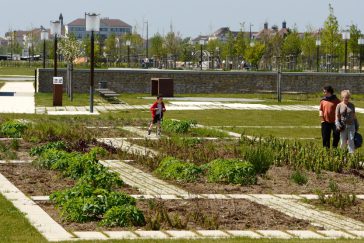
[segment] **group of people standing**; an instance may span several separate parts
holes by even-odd
[[[332,147],[337,148],[340,140],[340,147],[343,149],[348,148],[349,153],[354,153],[355,149],[355,145],[354,141],[355,135],[358,130],[359,126],[357,118],[355,112],[355,108],[354,104],[350,102],[351,94],[349,90],[345,90],[341,91],[341,100],[337,98],[332,87],[330,86],[326,86],[323,88],[324,96],[320,103],[319,113],[321,120],[321,128],[323,144],[324,147],[330,148],[331,136],[332,132],[333,138]]]

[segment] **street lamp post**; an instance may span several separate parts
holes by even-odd
[[[364,38],[362,37],[361,36],[358,40],[359,48],[360,46],[359,53],[359,71],[361,74],[362,70],[362,57],[364,42]]]
[[[199,41],[200,45],[200,69],[202,72],[203,57],[203,47],[205,43],[205,41],[206,40],[202,39]]]
[[[90,113],[93,113],[94,91],[94,32],[100,30],[100,19],[98,14],[92,13],[93,14],[89,13],[85,15],[86,19],[86,31],[91,31],[91,48],[90,59],[91,63],[90,68]]]
[[[57,77],[57,36],[60,36],[61,34],[61,25],[60,21],[51,21],[51,26],[50,31],[51,29],[51,34],[54,35],[54,75],[53,73],[54,78]],[[60,84],[53,82],[53,106],[62,106],[63,86],[63,84]]]
[[[319,60],[320,52],[321,40],[319,39],[317,39],[316,42],[317,56],[316,56],[317,72],[319,72],[319,65],[320,67],[319,63],[320,65]]]
[[[343,30],[342,37],[345,42],[345,66],[344,70],[346,74],[347,71],[347,47],[348,41],[350,38],[350,32],[347,30],[345,30],[344,32]]]
[[[128,66],[130,69],[130,51],[131,41],[129,40],[126,41],[127,51],[127,58]]]
[[[43,68],[45,68],[46,60],[46,40],[48,40],[48,31],[44,29],[42,29],[41,34],[41,40],[43,40]]]
[[[28,42],[28,54],[29,64],[29,68],[31,65],[31,51],[32,43],[30,42]]]

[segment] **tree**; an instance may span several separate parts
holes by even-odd
[[[296,29],[293,30],[293,31],[289,33],[285,39],[284,39],[282,47],[282,53],[284,56],[291,55],[298,56],[301,52],[301,46],[302,42],[300,37]]]
[[[156,33],[150,40],[151,45],[150,46],[151,55],[154,56],[155,56],[157,62],[159,63],[161,59],[162,58],[164,57],[166,52],[164,46],[164,38],[158,33]],[[159,67],[159,64],[158,65]]]
[[[237,36],[236,38],[235,45],[235,49],[236,55],[240,58],[244,58],[245,52],[247,46],[247,42],[245,38],[244,39],[244,35],[243,31],[240,31]]]
[[[107,55],[108,59],[115,60],[117,59],[118,55],[118,51],[116,45],[117,44],[116,37],[115,33],[112,33],[105,41],[105,54]]]
[[[327,54],[334,55],[335,53],[335,49],[336,49],[340,46],[341,42],[341,38],[339,32],[339,24],[337,18],[334,14],[334,10],[330,3],[329,5],[329,15],[325,21],[324,23],[324,27],[322,30],[321,36],[322,42],[322,46],[323,52]]]
[[[257,42],[255,44],[246,48],[245,55],[246,60],[250,63],[252,67],[256,67],[258,70],[260,60],[261,60],[263,56],[266,49],[266,47],[263,43]]]
[[[359,54],[360,48],[358,43],[358,39],[359,39],[361,35],[361,31],[358,29],[357,25],[352,24],[350,27],[350,39],[348,42],[349,53],[355,54]]]
[[[167,34],[164,39],[164,45],[167,53],[172,56],[175,62],[179,53],[180,49],[181,38],[172,31],[168,33]]]
[[[310,31],[308,31],[304,33],[304,37],[301,44],[301,47],[303,55],[305,58],[309,69],[311,70],[315,61],[315,58],[317,54],[316,43],[316,39],[312,32]]]

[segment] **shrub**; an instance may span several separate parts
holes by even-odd
[[[262,146],[258,146],[256,147],[249,147],[246,151],[244,155],[245,160],[249,162],[253,165],[255,171],[259,174],[265,174],[273,163],[274,159],[274,155],[273,151],[269,148],[267,148]]]
[[[157,174],[164,179],[168,179],[187,182],[192,182],[197,180],[199,176],[202,172],[202,169],[195,165],[194,164],[180,161],[172,157],[165,157],[161,162],[155,172]]]
[[[357,199],[355,194],[344,193],[340,190],[338,186],[334,181],[330,181],[329,188],[332,194],[327,196],[323,193],[320,191],[317,192],[321,204],[327,204],[336,208],[344,209],[347,207],[353,206],[357,204]]]
[[[119,206],[115,206],[109,209],[104,215],[104,217],[100,224],[106,226],[112,226],[110,227],[117,226],[123,227],[134,226],[141,226],[145,225],[145,219],[143,213],[136,207],[132,205],[123,205]]]
[[[72,154],[68,153],[65,151],[54,149],[50,149],[43,151],[39,157],[32,162],[36,167],[48,169],[54,168],[56,163],[57,170],[58,169],[65,169]]]
[[[162,126],[163,129],[168,132],[181,134],[183,133],[187,133],[192,126],[196,124],[196,121],[188,120],[182,120],[182,121],[166,119],[166,120],[163,121]]]
[[[31,147],[30,154],[32,156],[38,156],[42,154],[45,150],[51,149],[62,150],[66,150],[66,144],[62,141],[55,141],[57,142],[52,142],[39,146],[32,148]]]
[[[235,184],[248,185],[256,183],[256,173],[254,167],[250,162],[242,161],[235,159],[218,159],[212,161],[204,166],[207,171],[207,177],[209,182],[225,182]]]
[[[297,170],[293,172],[291,176],[291,180],[295,183],[299,185],[303,185],[307,184],[308,180],[307,175],[302,172],[303,171]]]
[[[27,128],[27,125],[23,123],[16,121],[8,121],[1,124],[0,129],[0,135],[2,136],[14,138],[20,138],[24,132]]]

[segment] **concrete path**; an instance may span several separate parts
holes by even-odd
[[[34,87],[32,82],[6,82],[4,86],[0,90],[0,95],[2,91],[3,92],[8,92],[15,94],[12,96],[0,96],[0,113],[28,113],[30,114],[35,113]]]
[[[126,152],[132,154],[147,156],[153,158],[158,155],[158,152],[154,151],[154,150],[137,145],[131,143],[127,141],[123,138],[98,138],[97,141],[100,142],[104,143],[108,145]]]
[[[233,102],[252,103],[264,102],[264,100],[258,99],[237,98],[224,98],[204,97],[164,97],[163,99],[167,101],[184,101],[203,102]],[[154,100],[157,98],[155,97],[142,97],[142,99],[150,100]]]

